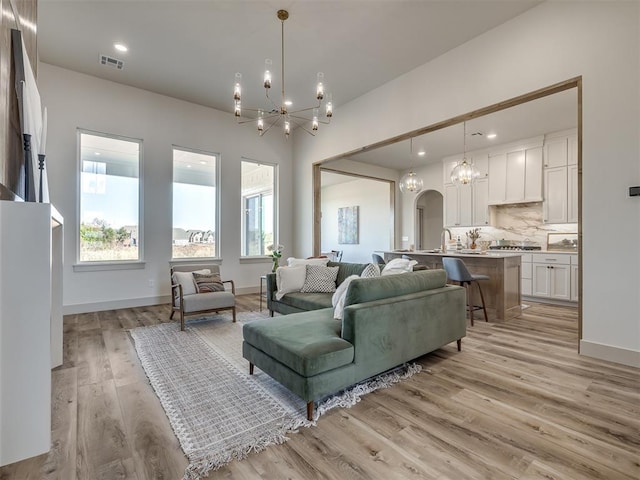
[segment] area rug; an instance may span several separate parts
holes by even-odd
[[[349,407],[356,404],[362,395],[378,389],[388,387],[419,372],[422,368],[416,364],[406,365],[357,385],[317,403],[314,422],[306,419],[306,403],[256,367],[254,376],[248,375],[248,363],[242,356],[242,322],[254,320],[268,321],[268,316],[255,312],[238,313],[238,323],[232,323],[230,315],[218,315],[187,323],[186,330],[181,332],[177,323],[173,322],[130,330],[141,363],[164,409],[189,463],[183,479],[195,480],[235,459],[243,459],[250,453],[260,451],[270,445],[282,443],[288,439],[287,435],[300,427],[311,427],[322,414],[335,407]]]

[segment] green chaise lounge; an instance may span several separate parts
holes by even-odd
[[[428,270],[373,278],[359,278],[352,281],[347,290],[342,321],[334,320],[334,308],[325,308],[249,322],[243,326],[243,355],[250,363],[250,375],[256,366],[306,401],[308,419],[313,420],[314,402],[336,392],[407,362],[455,341],[461,350],[461,340],[466,334],[465,290],[461,287],[446,284],[446,273],[442,270]]]

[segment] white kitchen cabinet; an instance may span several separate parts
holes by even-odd
[[[562,254],[540,253],[532,254],[532,289],[531,296],[567,301],[571,300],[571,271],[570,256]]]
[[[528,148],[523,148],[496,155],[489,157],[489,204],[494,205],[529,202],[538,202],[543,200],[542,191],[542,146]]]
[[[578,302],[579,298],[579,269],[578,265],[571,265],[571,291],[570,300]]]
[[[544,152],[544,168],[552,168],[566,166],[568,157],[568,137],[563,136],[563,137],[545,139]]]
[[[489,206],[488,202],[489,186],[488,178],[479,178],[472,186],[472,192],[473,196],[472,203],[473,208],[472,225],[475,226],[484,226],[489,224]]]
[[[503,204],[506,197],[507,173],[507,154],[489,155],[489,166],[488,170],[489,176],[489,204],[492,205]]]
[[[525,296],[532,296],[532,254],[523,254],[521,258],[521,294]]]
[[[567,177],[567,167],[562,167],[546,168],[544,172],[544,195],[545,199],[543,205],[543,223],[567,223],[568,184]]]
[[[487,153],[481,154],[474,154],[472,157],[472,162],[474,167],[478,173],[480,179],[488,177],[489,161],[489,157]]]
[[[472,189],[471,185],[445,185],[444,206],[445,209],[444,216],[445,227],[472,226]]]
[[[459,158],[447,158],[443,160],[443,185],[451,185],[452,183],[451,178],[451,174],[452,170],[456,167],[460,160]]]

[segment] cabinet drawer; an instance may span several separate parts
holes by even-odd
[[[541,253],[533,255],[533,263],[540,263],[561,264],[570,265],[570,255],[561,254],[545,253]]]
[[[521,266],[521,276],[524,282],[524,279],[531,279],[532,277],[532,264],[530,263],[522,263]]]

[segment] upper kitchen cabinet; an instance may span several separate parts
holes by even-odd
[[[548,223],[578,223],[578,177],[577,154],[577,134],[575,130],[568,130],[547,135],[545,139],[544,152],[544,187],[543,222]]]
[[[544,168],[564,167],[577,164],[577,131],[574,129],[546,135],[544,147]]]
[[[543,200],[542,191],[542,162],[543,158],[542,145],[542,137],[530,140],[526,144],[517,146],[513,145],[500,152],[491,153],[488,158],[489,200],[489,205],[497,205],[528,202],[539,202]]]

